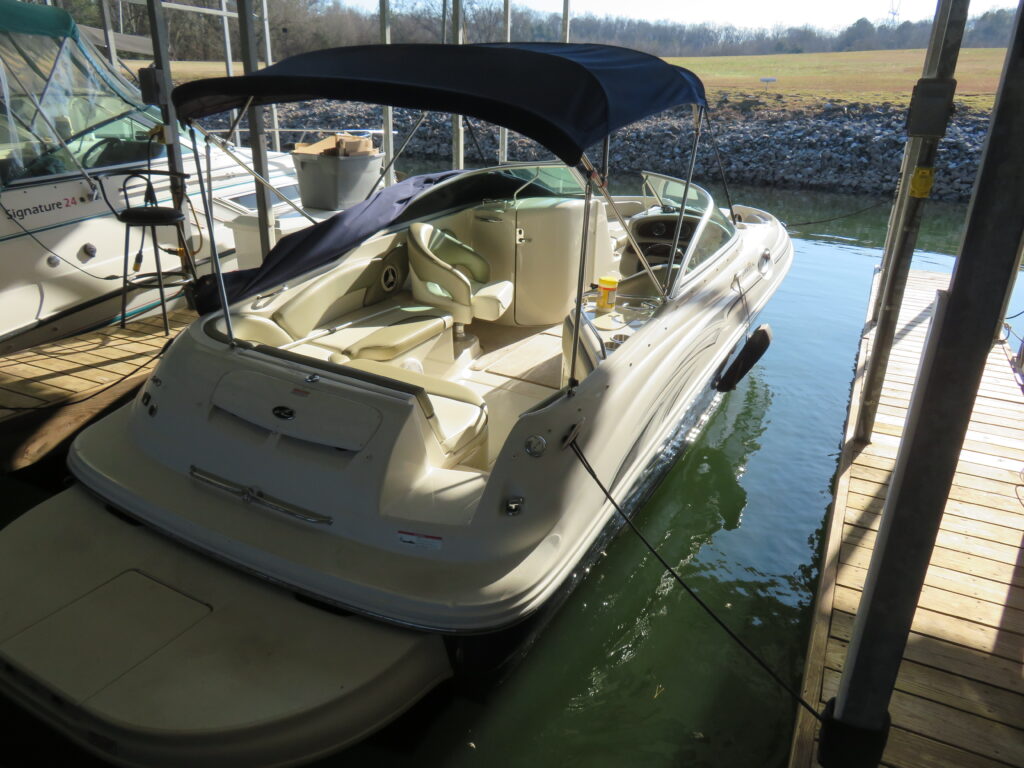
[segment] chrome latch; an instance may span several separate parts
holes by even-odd
[[[524,504],[524,498],[520,496],[515,496],[507,498],[505,506],[505,514],[508,516],[517,516],[522,513]]]

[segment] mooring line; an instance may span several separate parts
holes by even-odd
[[[819,722],[823,721],[823,716],[795,691],[749,646],[728,626],[696,592],[691,588],[648,540],[614,499],[597,475],[579,446],[575,437],[567,444],[573,451],[583,467],[592,478],[620,516],[647,549],[708,615],[794,700]]]

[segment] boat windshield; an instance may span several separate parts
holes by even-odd
[[[645,207],[670,205],[675,208],[681,207],[683,195],[686,190],[686,185],[685,181],[672,177],[650,172],[643,172],[644,199]],[[709,207],[713,206],[712,198],[707,191],[691,183],[687,196],[686,212],[701,216]]]
[[[0,24],[0,180],[4,185],[22,179],[78,172],[79,167],[94,168],[143,161],[164,151],[162,146],[149,141],[149,130],[160,122],[157,111],[143,105],[136,89],[109,68],[88,41],[71,36],[58,37],[3,29]]]

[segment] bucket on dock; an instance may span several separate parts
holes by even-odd
[[[341,210],[362,201],[369,193],[380,176],[383,154],[374,149],[369,138],[344,134],[340,134],[309,145],[297,145],[292,154],[298,180],[301,202],[304,207],[329,210]]]

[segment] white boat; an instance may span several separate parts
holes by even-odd
[[[125,232],[112,211],[126,206],[120,190],[130,174],[150,168],[158,174],[167,172],[166,147],[151,138],[151,131],[162,124],[159,110],[145,105],[136,87],[121,77],[95,50],[65,11],[55,7],[0,0],[0,244],[0,355],[102,325],[120,319]],[[221,224],[255,213],[253,178],[219,149],[214,151],[211,176],[216,190],[213,214]],[[155,309],[159,296],[152,276],[130,287],[127,314],[133,316]],[[298,197],[294,168],[288,155],[271,156],[271,180],[293,199]],[[198,197],[189,246],[200,269],[208,268],[208,253]],[[130,275],[154,275],[156,267],[151,245],[140,246],[140,229],[135,229],[130,256],[141,255]],[[173,227],[158,229],[159,241],[173,252],[162,256],[162,269],[183,271]],[[224,225],[217,229],[226,266],[235,266],[232,229]],[[153,176],[156,203],[167,206],[172,198],[168,176]],[[141,205],[145,178],[129,180],[128,204]],[[250,151],[238,149],[234,153],[250,161]],[[245,267],[260,263],[256,253]],[[191,166],[188,147],[182,149]]]
[[[442,680],[495,665],[562,600],[621,520],[576,454],[585,456],[614,499],[626,499],[681,426],[696,424],[717,392],[731,388],[763,350],[768,334],[753,325],[792,263],[792,245],[778,219],[740,204],[723,209],[691,181],[646,173],[641,195],[611,197],[583,149],[626,123],[680,104],[704,105],[703,88],[693,74],[643,54],[605,46],[512,44],[493,46],[398,46],[339,49],[294,57],[253,76],[182,86],[174,96],[181,113],[192,118],[258,94],[263,101],[313,95],[377,97],[389,103],[470,114],[515,128],[548,147],[564,162],[510,165],[410,179],[335,218],[282,240],[260,270],[231,275],[215,290],[231,309],[214,307],[175,340],[134,402],[86,430],[72,446],[69,464],[80,484],[26,514],[0,534],[0,688],[92,752],[123,765],[279,765],[305,761],[352,743],[398,716]],[[620,272],[614,306],[592,286]],[[303,75],[331,71],[334,84]]]

